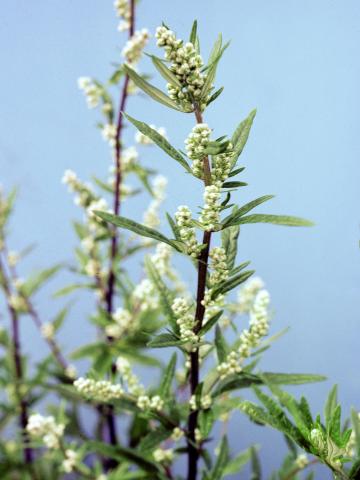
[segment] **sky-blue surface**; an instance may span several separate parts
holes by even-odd
[[[359,300],[360,286],[359,227],[360,141],[358,121],[360,107],[359,84],[360,3],[355,0],[226,0],[218,2],[212,0],[182,1],[144,0],[139,4],[137,26],[154,30],[163,20],[181,35],[187,36],[193,19],[199,19],[202,50],[206,54],[219,31],[232,42],[220,66],[217,85],[226,87],[221,99],[209,108],[206,119],[218,136],[232,132],[238,122],[255,106],[258,112],[242,161],[247,167],[244,178],[251,186],[236,195],[240,203],[267,193],[278,195],[263,211],[304,216],[317,222],[313,229],[291,229],[261,225],[242,228],[238,260],[250,260],[271,291],[274,309],[273,332],[290,325],[292,330],[263,358],[262,369],[278,371],[306,371],[324,373],[332,381],[296,390],[308,393],[315,410],[321,409],[327,391],[334,382],[340,384],[340,396],[346,412],[351,404],[360,409],[359,390]],[[38,248],[24,266],[24,270],[71,258],[71,248],[75,242],[69,221],[79,215],[60,181],[63,171],[70,166],[83,178],[106,172],[110,160],[108,149],[94,126],[99,118],[95,112],[87,110],[83,96],[77,89],[76,79],[83,74],[106,80],[111,71],[111,62],[119,60],[123,37],[117,31],[111,1],[97,0],[28,1],[3,0],[0,18],[1,67],[0,84],[0,181],[6,187],[19,185],[20,195],[12,231],[13,249],[36,241]],[[196,182],[189,184],[177,165],[155,150],[144,151],[146,163],[168,176],[170,195],[165,208],[172,213],[179,204],[200,205],[201,189]],[[166,126],[170,141],[180,148],[194,121],[192,117],[173,112],[143,97],[130,100],[129,113],[147,122]],[[83,317],[87,307],[83,299],[78,304],[62,338],[68,348],[81,344],[90,330]],[[239,416],[229,423],[233,441],[241,449],[251,440],[260,442],[262,430],[252,427]],[[266,433],[262,455],[266,474],[280,462],[283,442],[278,434]],[[28,323],[22,330],[30,341],[29,350],[45,353],[46,348]],[[141,206],[132,204],[123,206],[125,215],[140,219]],[[39,305],[47,316],[53,303],[39,298]],[[150,71],[149,60],[144,60],[142,71]],[[191,270],[185,270],[186,279],[191,279]],[[149,50],[155,51],[153,40]]]

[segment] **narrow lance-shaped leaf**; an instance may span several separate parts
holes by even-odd
[[[188,340],[183,340],[177,339],[179,338],[174,335],[169,333],[164,333],[156,336],[149,342],[148,342],[147,346],[154,348],[162,348],[174,346],[180,346],[186,343],[187,341]]]
[[[232,162],[232,167],[234,167],[246,144],[248,139],[249,135],[256,113],[256,108],[250,112],[250,113],[246,119],[241,122],[235,131],[232,137],[232,143],[234,147],[234,152]]]
[[[230,271],[233,269],[235,263],[237,252],[238,242],[238,238],[240,233],[240,229],[237,225],[229,228],[222,230],[221,235],[222,242],[222,246],[226,253],[227,266]]]
[[[180,82],[173,72],[167,68],[163,61],[162,61],[158,58],[152,55],[150,55],[150,56],[155,67],[158,71],[168,83],[169,83],[180,88],[181,88],[181,84]]]
[[[336,407],[337,403],[337,385],[335,384],[332,388],[329,393],[325,404],[324,415],[325,419],[326,427],[328,427],[334,411]]]
[[[94,213],[105,221],[111,223],[116,226],[129,230],[141,236],[147,237],[169,245],[178,250],[178,248],[175,241],[169,239],[159,232],[155,230],[144,225],[142,225],[130,219],[105,212],[95,210]]]
[[[235,221],[227,225],[231,225],[252,224],[259,223],[266,223],[283,226],[302,227],[309,227],[314,225],[312,221],[298,217],[282,215],[260,214],[254,214],[241,217]]]
[[[148,137],[168,155],[174,159],[182,165],[187,171],[191,173],[191,169],[186,161],[182,155],[170,144],[166,138],[155,130],[145,123],[137,120],[127,114],[123,113],[124,116],[142,133]]]
[[[176,103],[160,90],[152,85],[135,72],[132,68],[125,64],[124,69],[126,73],[137,86],[146,93],[152,98],[158,102],[168,107],[180,111],[184,111],[178,107]]]
[[[175,352],[171,358],[169,363],[163,375],[163,376],[159,390],[159,395],[163,398],[167,399],[169,396],[171,388],[171,386],[175,373],[177,357]]]
[[[223,477],[223,473],[228,462],[229,454],[229,450],[227,438],[228,437],[224,436],[221,441],[220,447],[219,450],[219,454],[215,465],[210,477],[211,480],[219,480]]]
[[[224,294],[231,290],[235,288],[239,285],[243,283],[249,278],[253,275],[254,271],[252,270],[250,271],[246,271],[239,274],[221,283],[217,288],[213,290],[212,297],[212,298],[216,298],[219,294]]]
[[[223,227],[225,227],[232,224],[238,220],[241,217],[258,206],[259,205],[275,197],[273,196],[275,195],[267,195],[260,197],[247,203],[241,207],[234,210],[229,216],[224,219],[222,223]]]
[[[221,363],[225,361],[227,356],[228,348],[224,337],[218,325],[216,325],[215,336],[215,344],[217,353],[218,361]]]
[[[161,276],[149,258],[147,258],[145,262],[146,268],[150,279],[153,283],[155,287],[159,294],[161,306],[163,307],[164,314],[165,314],[174,332],[178,333],[179,328],[177,324],[175,316],[171,307],[172,300],[171,293],[162,279]]]
[[[25,296],[29,296],[36,292],[45,282],[49,280],[58,272],[62,265],[56,265],[56,266],[43,270],[37,273],[30,278],[25,282],[21,288]]]
[[[229,461],[226,466],[223,473],[224,476],[231,475],[235,474],[241,471],[246,464],[250,461],[251,457],[251,452],[250,448],[238,454],[235,458],[234,458]]]

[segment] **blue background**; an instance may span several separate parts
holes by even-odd
[[[217,85],[226,87],[221,99],[209,108],[206,119],[218,136],[232,132],[236,125],[255,106],[258,113],[242,162],[247,166],[244,178],[251,186],[238,193],[237,200],[242,203],[263,194],[274,193],[278,196],[261,211],[294,214],[310,218],[317,223],[313,229],[290,229],[261,225],[242,228],[238,260],[250,260],[271,291],[275,313],[272,332],[290,325],[292,330],[263,358],[262,369],[278,371],[325,373],[332,381],[296,390],[306,391],[316,411],[320,410],[331,383],[338,383],[345,413],[352,404],[359,409],[358,351],[360,274],[358,241],[359,235],[359,80],[360,4],[356,1],[241,0],[181,2],[143,0],[138,9],[137,27],[147,27],[152,31],[164,20],[181,36],[187,36],[193,19],[199,18],[202,49],[205,57],[219,31],[232,42],[220,66]],[[13,224],[12,247],[18,249],[35,241],[39,248],[24,264],[23,272],[53,262],[72,259],[71,248],[76,243],[69,221],[79,215],[60,181],[63,171],[71,166],[83,179],[94,173],[106,173],[110,160],[108,148],[94,127],[99,118],[95,112],[87,110],[83,96],[77,89],[76,80],[81,75],[95,76],[101,80],[108,78],[112,69],[110,62],[119,60],[124,37],[118,34],[111,1],[37,1],[3,0],[0,21],[0,36],[2,73],[0,77],[0,150],[1,182],[5,187],[20,186],[19,202]],[[200,205],[201,189],[197,183],[189,184],[177,165],[156,150],[144,150],[144,161],[168,176],[171,195],[164,206],[172,213],[179,204]],[[180,148],[194,122],[192,117],[172,112],[144,98],[135,98],[129,103],[129,113],[147,122],[166,126],[171,142]],[[266,473],[279,464],[283,450],[281,435],[252,427],[240,416],[230,423],[233,444],[242,449],[250,441],[263,442],[262,457]],[[64,331],[62,341],[67,350],[82,343],[85,336],[93,332],[84,319],[88,307],[83,299],[78,301]],[[46,348],[29,322],[23,325],[23,334],[32,339],[26,347],[38,356],[46,354]],[[127,203],[122,214],[140,219],[142,205]],[[52,301],[39,297],[38,304],[45,316],[55,314]],[[184,270],[185,278],[193,281],[192,270]],[[146,59],[141,67],[144,72],[152,69]],[[156,51],[153,40],[148,51]],[[132,140],[134,132],[129,129],[128,138]]]

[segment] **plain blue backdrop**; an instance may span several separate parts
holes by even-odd
[[[291,330],[264,358],[262,365],[265,370],[314,372],[326,374],[331,381],[295,390],[306,391],[315,409],[320,411],[331,383],[338,383],[345,412],[352,405],[359,409],[359,314],[360,272],[358,240],[360,211],[359,194],[360,173],[359,160],[359,81],[360,3],[355,0],[229,0],[218,2],[212,0],[184,1],[144,0],[139,4],[137,26],[150,28],[151,33],[163,20],[181,36],[187,36],[194,18],[198,19],[204,57],[219,32],[232,41],[219,70],[217,85],[226,87],[221,99],[209,108],[206,119],[218,136],[231,132],[254,106],[259,110],[242,161],[247,167],[244,178],[251,186],[237,194],[240,203],[270,193],[278,195],[263,211],[304,216],[317,222],[313,229],[291,229],[261,225],[242,228],[238,260],[250,260],[271,291],[274,306],[273,333],[290,324]],[[119,61],[124,37],[118,33],[111,1],[97,0],[28,1],[3,0],[0,19],[1,68],[0,83],[0,181],[6,188],[17,184],[21,190],[12,230],[12,247],[18,249],[35,241],[39,247],[25,264],[24,271],[60,260],[71,260],[71,249],[75,242],[69,220],[80,216],[59,180],[65,168],[71,167],[84,179],[94,173],[105,174],[110,161],[108,149],[94,126],[99,116],[86,108],[84,98],[77,88],[76,79],[83,74],[106,80],[111,72],[111,62]],[[144,97],[130,100],[129,113],[147,122],[166,126],[171,142],[180,148],[194,121],[192,117],[170,111]],[[154,149],[145,151],[145,162],[168,176],[171,195],[164,206],[172,213],[179,204],[200,205],[202,192],[196,182],[184,189],[186,178],[174,163]],[[263,438],[261,429],[250,426],[241,416],[229,423],[234,445],[241,449],[251,441],[263,442],[262,457],[266,474],[279,464],[283,450],[283,442],[277,433],[267,433]],[[84,336],[93,332],[84,319],[88,308],[84,299],[78,301],[73,314],[65,328],[62,341],[67,351],[83,342]],[[38,356],[46,353],[46,348],[28,321],[22,333],[31,339],[27,348]],[[53,302],[43,298],[37,301],[45,316],[54,314]],[[140,218],[141,206],[128,203],[123,210],[124,215]],[[193,281],[192,271],[184,269],[185,279]],[[146,59],[140,68],[150,72],[151,65]],[[155,51],[153,39],[148,51]],[[128,139],[134,138],[129,128]]]

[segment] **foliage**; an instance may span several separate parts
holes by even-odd
[[[240,473],[248,463],[252,480],[263,479],[258,445],[250,445],[245,451],[236,452],[226,433],[230,417],[240,410],[259,426],[268,426],[284,434],[289,451],[280,467],[270,478],[274,480],[296,480],[307,467],[309,479],[314,478],[311,466],[318,462],[327,466],[336,479],[360,479],[360,419],[353,410],[350,421],[342,422],[336,387],[331,390],[325,405],[324,419],[313,414],[306,398],[296,399],[282,387],[322,381],[325,377],[317,374],[267,372],[258,367],[263,354],[283,332],[268,338],[271,314],[270,295],[259,278],[255,277],[247,259],[237,259],[240,225],[259,223],[298,227],[312,226],[312,222],[295,216],[253,213],[256,208],[274,197],[266,194],[243,205],[236,204],[236,192],[247,185],[243,178],[245,167],[239,165],[257,112],[253,109],[231,134],[213,138],[213,131],[204,121],[205,110],[219,98],[224,88],[215,89],[216,72],[227,45],[219,35],[206,63],[202,59],[196,21],[192,26],[188,42],[181,40],[164,24],[156,30],[157,45],[165,49],[165,59],[150,55],[153,66],[167,83],[167,93],[151,84],[148,76],[139,72],[138,63],[149,37],[147,30],[134,31],[137,4],[132,0],[115,0],[116,13],[121,19],[120,29],[129,32],[123,52],[124,64],[115,67],[106,83],[85,77],[78,80],[90,108],[98,108],[103,118],[98,126],[110,149],[113,165],[109,179],[93,177],[94,187],[79,179],[73,171],[65,172],[63,181],[75,195],[75,203],[84,211],[84,220],[73,223],[78,242],[73,265],[58,264],[22,279],[17,272],[25,251],[19,254],[8,249],[8,227],[16,195],[14,190],[0,195],[0,283],[9,318],[9,329],[1,330],[1,383],[5,394],[0,405],[0,428],[4,433],[0,442],[0,478],[36,479],[73,477],[97,480],[154,479],[220,480]],[[142,164],[135,146],[125,148],[124,125],[136,129],[136,143],[161,149],[176,165],[183,185],[191,174],[203,187],[204,201],[197,219],[186,205],[181,205],[175,214],[167,214],[171,237],[162,232],[159,211],[165,192],[166,180]],[[53,294],[57,298],[83,294],[92,295],[95,311],[88,320],[94,325],[94,337],[69,354],[58,342],[58,334],[67,318],[72,316],[70,301],[49,319],[36,309],[36,297],[46,283],[64,269],[70,270],[75,279]],[[196,122],[185,143],[186,152],[170,143],[164,130],[134,118],[126,112],[129,96],[141,92],[179,114],[193,115]],[[30,316],[49,348],[49,355],[35,365],[24,353],[23,323]],[[132,220],[123,200],[140,194],[152,197],[141,221]],[[172,265],[173,254],[191,262],[197,284],[193,293]],[[134,370],[141,365],[151,368],[154,381],[145,386]],[[127,267],[129,256],[142,263],[141,280]],[[87,372],[80,377],[73,362],[86,359]],[[93,429],[83,425],[84,412],[92,412]],[[18,423],[18,437],[7,438],[8,427]],[[248,327],[238,332],[239,316],[248,317]],[[169,351],[168,362],[159,361],[158,348]],[[186,459],[187,471],[178,467],[178,459]],[[251,391],[258,398],[257,404],[246,397]],[[114,99],[122,83],[118,106]],[[217,423],[224,423],[220,437]],[[132,178],[134,188],[124,183]]]

